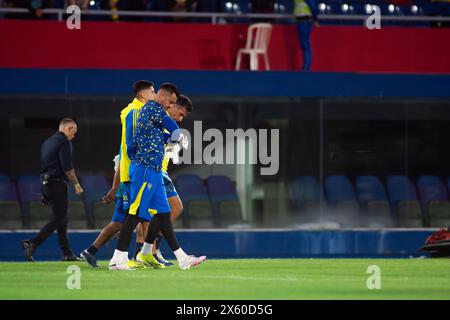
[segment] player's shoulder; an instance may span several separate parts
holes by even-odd
[[[161,115],[165,112],[164,109],[158,102],[151,100],[152,101],[148,101],[143,107],[142,110],[146,112],[150,112],[154,114]]]

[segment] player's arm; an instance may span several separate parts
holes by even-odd
[[[131,110],[127,115],[125,118],[125,141],[127,148],[127,156],[131,159],[134,154],[133,140],[137,124],[137,119],[139,115],[139,110]]]
[[[165,133],[164,134],[164,139],[165,137],[167,143],[173,143],[180,142],[181,136],[180,128],[177,124],[171,117],[166,114],[164,114],[162,120],[162,124],[164,128],[169,132]]]
[[[120,155],[117,155],[115,159],[114,158],[115,164],[115,172],[112,185],[110,190],[108,192],[102,199],[103,203],[107,204],[111,203],[115,201],[115,196],[119,186],[120,182],[120,164],[119,166],[120,160]]]

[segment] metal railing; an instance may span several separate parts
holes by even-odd
[[[295,20],[296,16],[292,14],[268,14],[246,13],[239,14],[235,13],[197,12],[161,12],[139,11],[97,10],[82,10],[80,15],[97,16],[110,16],[114,15],[130,17],[152,17],[191,18],[210,18],[212,24],[217,24],[223,22],[219,19],[234,19],[238,20],[243,19],[249,20],[254,19],[285,20],[286,22]],[[381,15],[381,20],[387,21],[410,22],[450,22],[450,17],[446,16],[403,16]],[[335,20],[346,21],[365,21],[369,15],[329,14],[319,14],[317,17],[319,21]],[[69,15],[65,9],[44,9],[42,14],[52,14],[56,15],[58,21],[63,21],[64,17]],[[30,10],[23,8],[0,8],[0,14],[5,13],[30,14]]]

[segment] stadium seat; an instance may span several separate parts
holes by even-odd
[[[362,210],[365,214],[361,216],[362,225],[368,227],[394,227],[394,222],[391,213],[390,206],[384,186],[376,176],[358,176],[356,179],[355,188]]]
[[[201,179],[198,175],[190,174],[184,174],[186,175],[181,175],[176,178],[175,182],[177,190],[184,205],[184,211],[182,215],[183,223],[183,227],[198,228],[212,227],[218,225],[218,219],[214,216],[212,207],[207,190]]]
[[[22,229],[24,225],[23,223],[23,219],[15,185],[8,176],[0,175],[0,229],[14,230],[15,229]]]
[[[400,227],[424,227],[424,221],[420,204],[417,197],[416,188],[407,176],[396,175],[387,177],[387,187],[393,209],[396,215],[397,221],[397,225]]]
[[[92,226],[89,221],[84,199],[84,196],[76,196],[73,186],[69,183],[68,188],[69,202],[68,211],[69,225],[69,229],[84,229],[89,228]],[[82,183],[84,182],[80,181],[82,185]]]
[[[237,223],[243,223],[242,212],[238,196],[236,189],[229,178],[225,175],[209,176],[206,183],[210,198],[213,204],[214,215],[218,218],[218,224],[222,227]]]
[[[359,205],[356,198],[352,184],[346,176],[337,175],[325,177],[325,192],[330,206],[329,210],[332,215],[327,217],[328,219],[337,220],[342,226],[349,227],[359,226]]]
[[[107,193],[110,188],[110,186],[106,178],[102,175],[87,175],[83,177],[83,186],[85,193],[84,197],[85,197],[86,206],[88,211],[88,215],[96,228],[102,228],[111,221],[112,214],[114,209],[114,204],[106,205],[102,203],[102,197]]]
[[[450,205],[446,188],[439,177],[435,176],[420,176],[417,181],[417,185],[423,212],[426,213],[426,221],[428,226],[433,227],[442,227],[450,225]]]
[[[50,206],[46,206],[41,203],[40,178],[36,175],[25,175],[19,177],[17,183],[22,207],[28,227],[34,229],[39,229],[53,219],[53,215]]]
[[[304,216],[309,216],[316,215],[321,205],[323,197],[322,193],[321,188],[316,178],[312,176],[299,176],[291,183],[289,189],[291,198],[293,203],[296,210]]]

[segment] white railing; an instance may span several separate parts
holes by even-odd
[[[287,21],[294,20],[297,16],[290,14],[268,14],[246,13],[239,14],[235,13],[197,12],[161,12],[139,11],[121,11],[99,10],[82,10],[81,15],[100,16],[109,16],[113,15],[139,17],[161,17],[184,18],[210,18],[212,24],[216,24],[222,22],[218,19],[261,19],[276,20],[278,19]],[[404,16],[382,15],[381,19],[385,21],[418,22],[450,22],[450,17],[440,16]],[[333,20],[348,21],[364,21],[369,15],[327,14],[319,14],[317,17],[319,21]],[[44,9],[42,14],[50,14],[57,15],[58,21],[62,21],[65,15],[68,15],[65,9]],[[0,18],[2,13],[8,13],[27,14],[30,10],[23,8],[0,8]]]

